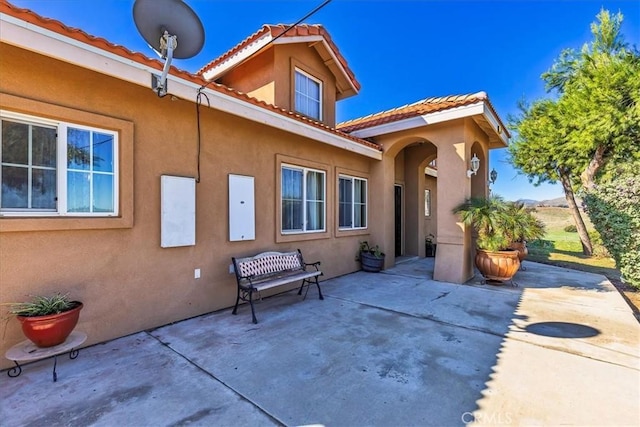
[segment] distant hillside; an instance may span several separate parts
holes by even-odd
[[[554,199],[544,200],[540,202],[539,201],[539,206],[563,207],[568,207],[568,205],[565,197],[560,197]],[[576,202],[580,205],[581,201],[577,199],[576,198]]]
[[[518,203],[520,203],[527,207],[533,207],[538,206],[539,202],[539,201],[532,199],[519,199],[515,202]]]
[[[567,201],[563,196],[558,198],[539,201],[531,199],[519,199],[517,202],[523,203],[526,207],[545,207],[543,206],[552,207],[568,207]],[[580,199],[576,199],[578,206],[581,206],[582,202]]]

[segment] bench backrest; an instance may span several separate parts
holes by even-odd
[[[304,270],[304,263],[300,251],[283,253],[279,252],[265,252],[251,257],[239,258],[233,258],[237,279],[248,277],[256,277],[274,274],[289,271]]]

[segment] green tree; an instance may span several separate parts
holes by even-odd
[[[583,252],[590,256],[593,251],[588,231],[575,198],[574,188],[576,184],[569,164],[572,160],[567,152],[567,130],[562,127],[562,113],[557,102],[550,100],[540,100],[530,105],[520,104],[521,115],[516,119],[510,118],[511,127],[516,130],[516,137],[510,145],[511,162],[518,169],[525,174],[534,185],[538,185],[544,182],[561,183],[571,213],[583,247]]]
[[[610,181],[596,185],[586,193],[587,211],[592,222],[602,238],[604,245],[616,261],[616,265],[627,283],[640,289],[640,179],[637,175],[637,168],[640,167],[640,162],[627,164],[617,169],[618,174],[613,177]]]
[[[575,199],[575,192],[592,188],[601,176],[606,175],[607,165],[640,157],[640,55],[625,44],[620,29],[623,18],[622,14],[612,15],[603,9],[597,16],[598,21],[590,25],[594,40],[583,46],[580,52],[569,49],[563,51],[559,58],[547,72],[542,75],[548,90],[556,92],[557,98],[536,101],[530,105],[520,104],[521,115],[510,119],[510,125],[516,136],[509,148],[512,163],[535,184],[546,182],[561,182],[586,254],[592,254],[591,242]]]

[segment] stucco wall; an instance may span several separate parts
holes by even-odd
[[[303,43],[291,44],[277,45],[231,70],[219,79],[221,83],[289,111],[294,111],[295,88],[294,72],[297,67],[322,82],[323,93],[321,122],[331,127],[335,127],[336,79],[326,67],[316,50]]]
[[[424,228],[425,236],[432,234],[437,238],[437,210],[436,208],[438,199],[437,186],[437,182],[436,178],[425,174],[425,189],[430,190],[431,205],[431,209],[430,216],[425,215],[424,220]],[[434,239],[434,244],[436,241]]]
[[[275,50],[276,101],[276,105],[290,111],[295,111],[294,74],[296,67],[322,81],[323,101],[321,122],[331,127],[335,127],[335,113],[336,91],[335,78],[326,67],[318,53],[314,49],[310,49],[306,43],[276,45]]]
[[[254,57],[224,74],[218,81],[227,86],[246,93],[270,104],[274,104],[275,100],[275,72],[273,48]]]
[[[406,223],[405,228],[405,254],[415,256],[420,255],[424,255],[424,237],[426,234],[424,230],[424,169],[427,163],[433,159],[437,152],[437,148],[429,143],[421,142],[416,145],[412,145],[404,149],[405,155],[405,184],[407,196],[405,205],[406,209],[405,218]]]
[[[45,106],[41,111],[20,111],[29,114],[55,117],[56,107],[84,112],[132,124],[133,133],[129,155],[133,168],[133,175],[122,177],[122,185],[132,185],[132,222],[110,228],[62,230],[54,228],[48,231],[7,231],[0,233],[0,302],[24,300],[28,295],[64,291],[85,303],[77,329],[87,332],[90,344],[230,306],[235,302],[235,278],[229,271],[230,257],[248,255],[267,250],[289,250],[300,248],[308,261],[321,260],[325,279],[357,270],[358,266],[354,259],[359,240],[363,240],[363,232],[338,233],[335,223],[335,205],[337,172],[344,169],[368,178],[373,160],[218,111],[213,108],[201,108],[201,181],[196,187],[196,246],[164,249],[160,247],[160,176],[164,174],[195,177],[197,169],[197,140],[195,108],[193,102],[160,98],[149,88],[137,86],[2,44],[0,48],[0,101],[10,110],[12,96],[35,100]],[[279,240],[277,185],[278,159],[281,155],[321,165],[327,175],[327,233],[302,239]],[[255,176],[256,241],[228,242],[228,174]],[[16,322],[9,322],[0,352],[23,339]],[[202,278],[194,279],[194,268],[201,268]],[[21,219],[33,224],[36,229],[39,219]],[[372,231],[377,224],[371,222],[364,235]],[[9,361],[1,360],[0,367],[10,367]],[[16,219],[0,218],[2,225]],[[251,320],[244,308],[240,314]]]

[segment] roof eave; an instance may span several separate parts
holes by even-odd
[[[24,49],[141,86],[150,88],[152,74],[157,74],[163,65],[157,60],[147,60],[153,67],[99,48],[45,28],[41,27],[4,13],[0,13],[0,41]],[[371,158],[381,160],[383,153],[378,149],[303,122],[206,87],[204,91],[210,99],[212,108],[280,129]],[[194,103],[202,84],[176,76],[174,67],[167,77],[170,94]],[[201,80],[194,75],[194,80]]]
[[[366,138],[413,129],[425,126],[468,117],[482,117],[489,125],[491,130],[484,129],[489,136],[490,148],[502,148],[508,145],[509,138],[499,119],[483,100],[472,104],[448,109],[391,122],[354,131],[349,134],[358,138]]]
[[[250,43],[231,56],[220,63],[207,69],[201,73],[206,80],[211,81],[216,79],[231,69],[241,64],[257,53],[259,52],[272,42],[273,38],[270,32],[263,35]]]
[[[299,43],[306,43],[315,48],[323,59],[325,64],[336,77],[338,90],[337,97],[338,100],[346,98],[355,95],[359,92],[358,86],[354,83],[338,58],[335,52],[326,40],[322,35],[315,35],[282,37],[276,38],[272,36],[271,32],[268,32],[251,42],[234,54],[220,63],[207,69],[202,74],[205,79],[210,81],[218,78],[230,70],[240,65],[269,46],[269,44],[280,45]],[[324,59],[325,55],[330,58]]]

